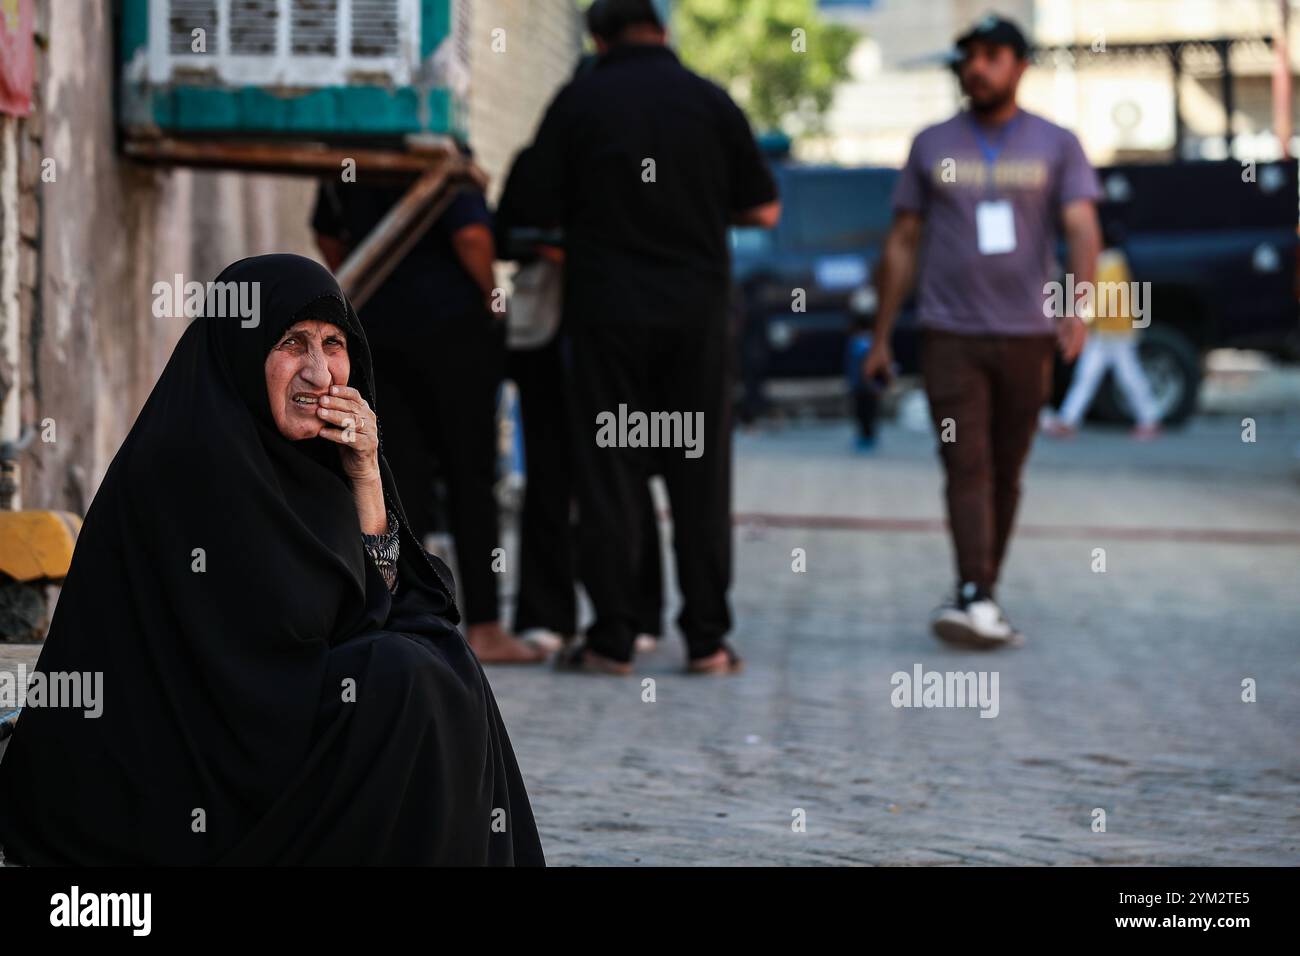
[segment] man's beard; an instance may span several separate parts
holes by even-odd
[[[977,99],[974,95],[967,93],[971,109],[975,113],[983,115],[995,113],[1002,109],[1015,99],[1015,88],[1011,87],[1000,91],[987,93],[983,99]]]

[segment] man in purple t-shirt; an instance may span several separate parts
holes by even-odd
[[[1019,639],[993,597],[1014,520],[1022,471],[1051,382],[1053,350],[1058,344],[1068,362],[1078,355],[1087,333],[1075,309],[1069,317],[1053,318],[1045,307],[1045,285],[1055,279],[1055,239],[1063,232],[1069,249],[1069,269],[1077,283],[1092,282],[1101,238],[1094,204],[1100,193],[1097,178],[1074,134],[1018,107],[1015,92],[1028,60],[1025,35],[1010,20],[988,15],[957,40],[958,72],[970,109],[917,135],[893,195],[894,219],[878,272],[879,304],[873,347],[864,361],[864,377],[888,377],[892,363],[890,332],[915,274],[922,331],[922,370],[947,481],[946,501],[956,557],[958,583],[953,602],[937,611],[933,623],[938,638],[983,647],[1005,645]]]

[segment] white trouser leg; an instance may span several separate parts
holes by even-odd
[[[1107,350],[1099,336],[1093,335],[1088,338],[1083,351],[1075,367],[1071,384],[1061,408],[1061,421],[1071,427],[1077,427],[1093,398],[1096,390],[1105,373],[1109,363]]]
[[[1159,417],[1154,396],[1147,378],[1138,358],[1135,337],[1126,336],[1115,341],[1111,347],[1112,361],[1120,384],[1133,410],[1137,423],[1146,426],[1155,424]]]

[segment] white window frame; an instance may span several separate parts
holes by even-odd
[[[176,73],[207,74],[223,86],[245,86],[303,88],[348,85],[353,74],[383,75],[393,86],[411,86],[420,54],[420,0],[397,0],[399,48],[396,55],[379,57],[351,55],[351,24],[352,0],[339,0],[336,54],[332,56],[293,54],[290,48],[292,0],[276,0],[278,8],[276,53],[265,55],[236,55],[229,53],[230,0],[216,0],[218,36],[207,38],[207,53],[171,53],[169,27],[171,0],[152,0],[149,5],[149,82],[161,85],[176,81]]]

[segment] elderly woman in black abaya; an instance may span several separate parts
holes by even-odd
[[[72,708],[25,707],[0,767],[0,842],[9,861],[32,864],[541,864],[544,858],[520,772],[488,682],[460,632],[450,575],[411,535],[382,450],[369,351],[356,315],[327,271],[307,258],[279,255],[241,260],[217,278],[258,296],[260,322],[205,315],[188,327],[89,508],[37,671],[102,673],[102,715],[95,720]]]

